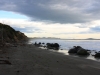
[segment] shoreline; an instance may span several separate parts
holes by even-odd
[[[100,62],[100,58],[95,58],[95,57],[91,55],[85,56],[81,56],[74,54],[70,54],[69,55],[68,50],[59,50],[61,49],[57,50],[49,49],[51,51],[61,53],[64,55],[70,56],[77,57],[85,59],[87,59],[95,61]],[[41,49],[45,49],[47,48],[39,47]]]
[[[100,62],[97,62],[92,60],[77,58],[65,55],[61,53],[53,52],[49,50],[40,49],[40,48],[33,46],[35,45],[29,45],[21,46],[17,45],[19,46],[15,47],[4,48],[4,53],[0,52],[0,58],[2,55],[2,59],[1,57],[0,60],[6,60],[10,62],[12,64],[6,64],[8,63],[4,61],[0,61],[1,65],[0,63],[0,75],[73,75],[71,74],[78,75],[100,75]]]

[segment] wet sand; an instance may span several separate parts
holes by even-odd
[[[0,48],[0,75],[100,75],[100,62],[98,62],[91,60],[80,58],[78,58],[70,56],[64,55],[60,53],[54,52],[48,50],[44,50],[36,47],[33,45],[27,45],[25,46],[12,47],[4,48]]]

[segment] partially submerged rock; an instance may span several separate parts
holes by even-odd
[[[94,57],[99,57],[100,59],[100,52],[99,52],[95,54]]]
[[[85,49],[80,46],[73,46],[73,48],[72,48],[67,52],[70,53],[76,53],[78,55],[89,55],[89,52]]]
[[[78,51],[81,47],[79,46],[73,46],[73,48],[72,48],[67,52],[70,53],[77,53]]]
[[[59,50],[60,46],[58,43],[48,43],[46,44],[48,49],[50,49]]]
[[[34,45],[40,47],[42,46],[40,41],[38,44],[36,41],[34,44]]]
[[[89,55],[89,53],[84,49],[80,49],[82,50],[78,50],[77,55]]]

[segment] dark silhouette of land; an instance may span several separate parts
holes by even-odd
[[[23,33],[19,31],[17,31],[8,25],[0,23],[0,44],[4,43],[2,44],[7,43],[11,43],[24,42],[26,39],[27,41],[27,36]]]

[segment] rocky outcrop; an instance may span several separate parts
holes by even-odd
[[[77,53],[80,47],[81,48],[80,46],[73,46],[73,48],[72,48],[67,52],[70,53]]]
[[[13,28],[8,25],[0,23],[0,42],[7,43],[14,43],[23,41],[27,40],[27,36],[25,35],[23,35],[25,34],[19,31],[14,30]]]
[[[89,52],[85,49],[80,46],[75,46],[69,50],[68,53],[76,53],[78,55],[89,55]]]
[[[100,52],[97,52],[94,56],[95,58],[99,57],[100,59]]]
[[[90,54],[86,51],[88,50],[83,49],[79,49],[81,50],[78,50],[77,55],[88,55]]]
[[[57,43],[48,43],[46,44],[48,49],[60,50],[59,49],[60,45]]]

